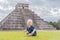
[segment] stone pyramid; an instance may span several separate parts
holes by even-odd
[[[41,30],[54,30],[57,29],[52,26],[53,25],[47,24],[49,23],[45,21],[38,16],[36,15],[38,14],[36,14],[32,11],[29,9],[29,4],[19,3],[17,3],[14,10],[6,17],[0,22],[0,30],[22,30],[26,28],[26,22],[28,19],[32,19],[34,22],[34,26],[35,24],[36,29]]]

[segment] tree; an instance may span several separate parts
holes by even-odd
[[[54,25],[52,26],[57,27],[57,23],[55,22],[49,22],[49,24]]]
[[[60,30],[60,20],[57,21],[59,22],[49,22],[49,24],[54,25],[52,26],[56,27],[57,30]]]
[[[57,25],[57,29],[60,29],[60,20],[58,20]]]

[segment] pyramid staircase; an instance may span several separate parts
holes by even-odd
[[[32,19],[36,28],[36,29],[41,30],[55,30],[57,29],[52,26],[53,25],[47,24],[49,23],[45,21],[38,16],[37,17],[37,13],[36,15],[33,11],[30,10],[28,4],[21,3],[17,3],[17,5],[16,5],[14,10],[6,17],[0,22],[0,30],[21,30],[25,29],[27,25],[26,24],[26,23],[28,19]]]

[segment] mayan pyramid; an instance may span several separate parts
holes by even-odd
[[[35,24],[36,29],[41,30],[53,30],[57,29],[52,26],[53,25],[47,24],[49,23],[45,21],[38,16],[36,15],[38,14],[36,14],[32,11],[29,9],[29,4],[19,3],[17,3],[14,10],[10,13],[9,14],[8,16],[3,19],[0,23],[0,30],[22,30],[26,28],[26,22],[28,19],[32,19],[34,22],[34,26]]]

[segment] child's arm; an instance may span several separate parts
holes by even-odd
[[[24,31],[27,32],[26,28]]]
[[[33,35],[33,34],[36,30],[35,28],[29,35],[28,33],[29,36]]]
[[[36,30],[37,29],[34,29],[31,34],[33,34]]]

